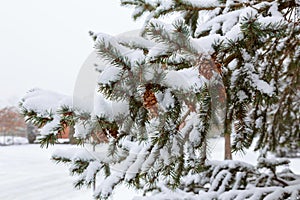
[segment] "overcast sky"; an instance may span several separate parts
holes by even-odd
[[[75,81],[81,66],[93,49],[93,43],[88,34],[89,29],[95,32],[102,32],[114,35],[128,31],[140,28],[143,21],[134,22],[131,17],[132,9],[121,7],[119,0],[16,0],[0,1],[0,101],[20,97],[27,91],[32,88],[38,87],[72,95]]]

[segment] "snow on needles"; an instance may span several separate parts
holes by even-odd
[[[138,63],[144,59],[144,55],[142,50],[133,50],[122,45],[118,42],[117,38],[114,37],[103,33],[99,33],[98,32],[97,37],[95,44],[96,50],[97,48],[97,44],[101,43],[107,47],[108,48],[115,48],[118,54],[119,52],[120,56],[125,56],[133,67],[134,66]],[[113,46],[110,46],[111,45]]]
[[[31,90],[21,99],[22,106],[28,110],[31,110],[40,114],[48,116],[49,112],[56,112],[59,107],[64,106],[71,106],[72,102],[71,97],[64,95],[51,91],[38,88],[36,88]]]
[[[194,68],[188,68],[190,69],[186,69],[175,71],[167,70],[167,74],[165,78],[165,82],[167,86],[176,89],[183,89],[187,90],[191,88],[192,87],[200,89],[203,85],[202,79],[199,78],[199,74],[198,69]]]

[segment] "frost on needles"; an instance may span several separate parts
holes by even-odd
[[[88,110],[73,106],[69,97],[40,89],[34,89],[26,94],[19,104],[27,120],[42,128],[42,145],[55,144],[57,138],[66,126],[74,126],[78,143],[85,147],[55,152],[51,158],[57,161],[69,163],[71,174],[79,176],[74,186],[79,187],[86,185],[94,188],[94,198],[104,199],[110,196],[117,185],[124,183],[147,194],[143,199],[295,199],[300,197],[300,177],[289,170],[279,172],[277,167],[288,164],[288,160],[284,159],[275,160],[268,157],[271,152],[281,156],[299,156],[300,139],[299,135],[300,113],[299,96],[300,92],[299,59],[300,48],[299,1],[243,0],[228,1],[180,0],[122,0],[120,4],[134,8],[133,18],[136,19],[143,15],[147,15],[140,36],[124,37],[116,37],[100,33],[90,33],[95,42],[95,51],[105,64],[96,67],[95,73],[99,73],[93,110]],[[207,151],[209,136],[212,130],[225,137],[225,161],[211,161],[207,159]],[[255,144],[255,149],[261,151],[257,166],[231,160],[231,153],[246,149]],[[166,22],[166,18],[174,20],[171,24]],[[87,152],[85,148],[91,147],[91,151]]]

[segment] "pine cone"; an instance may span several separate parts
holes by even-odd
[[[220,74],[221,76],[222,70],[222,65],[218,62],[216,60],[216,56],[214,55],[212,55],[211,59],[204,59],[199,62],[199,74],[200,76],[204,76],[207,80],[210,80],[212,77],[214,73],[214,72]],[[225,103],[226,99],[226,92],[223,84],[217,84],[211,87],[215,87],[213,89],[211,88],[213,92],[216,92],[213,95],[219,99],[217,100],[221,103]]]
[[[157,116],[158,114],[157,104],[157,100],[155,94],[151,91],[151,87],[147,86],[146,85],[146,90],[143,96],[143,100],[144,100],[143,104],[146,109],[150,110],[150,112],[153,116]]]
[[[204,60],[200,62],[199,69],[199,75],[201,75],[205,77],[206,79],[210,80],[213,75],[213,69],[211,60],[205,59]]]
[[[118,136],[118,129],[110,129],[109,132],[112,137],[117,138]]]
[[[221,74],[221,64],[218,62],[217,62],[215,58],[211,58],[213,59],[203,59],[199,64],[199,75],[201,75],[205,77],[206,79],[210,80],[212,78],[213,74],[213,72],[217,72],[217,73]]]
[[[149,109],[157,104],[157,100],[154,93],[150,90],[146,90],[143,97],[144,100],[144,104],[145,108]]]
[[[105,133],[106,132],[100,131],[93,131],[91,135],[94,142],[99,143],[97,144],[102,143],[108,143],[108,139]]]

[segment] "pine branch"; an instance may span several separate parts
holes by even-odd
[[[107,39],[101,38],[103,39],[98,39],[95,44],[95,48],[96,48],[98,54],[100,55],[113,65],[119,67],[123,69],[130,70],[131,66],[127,57],[122,55],[122,54],[113,44],[106,40]]]

